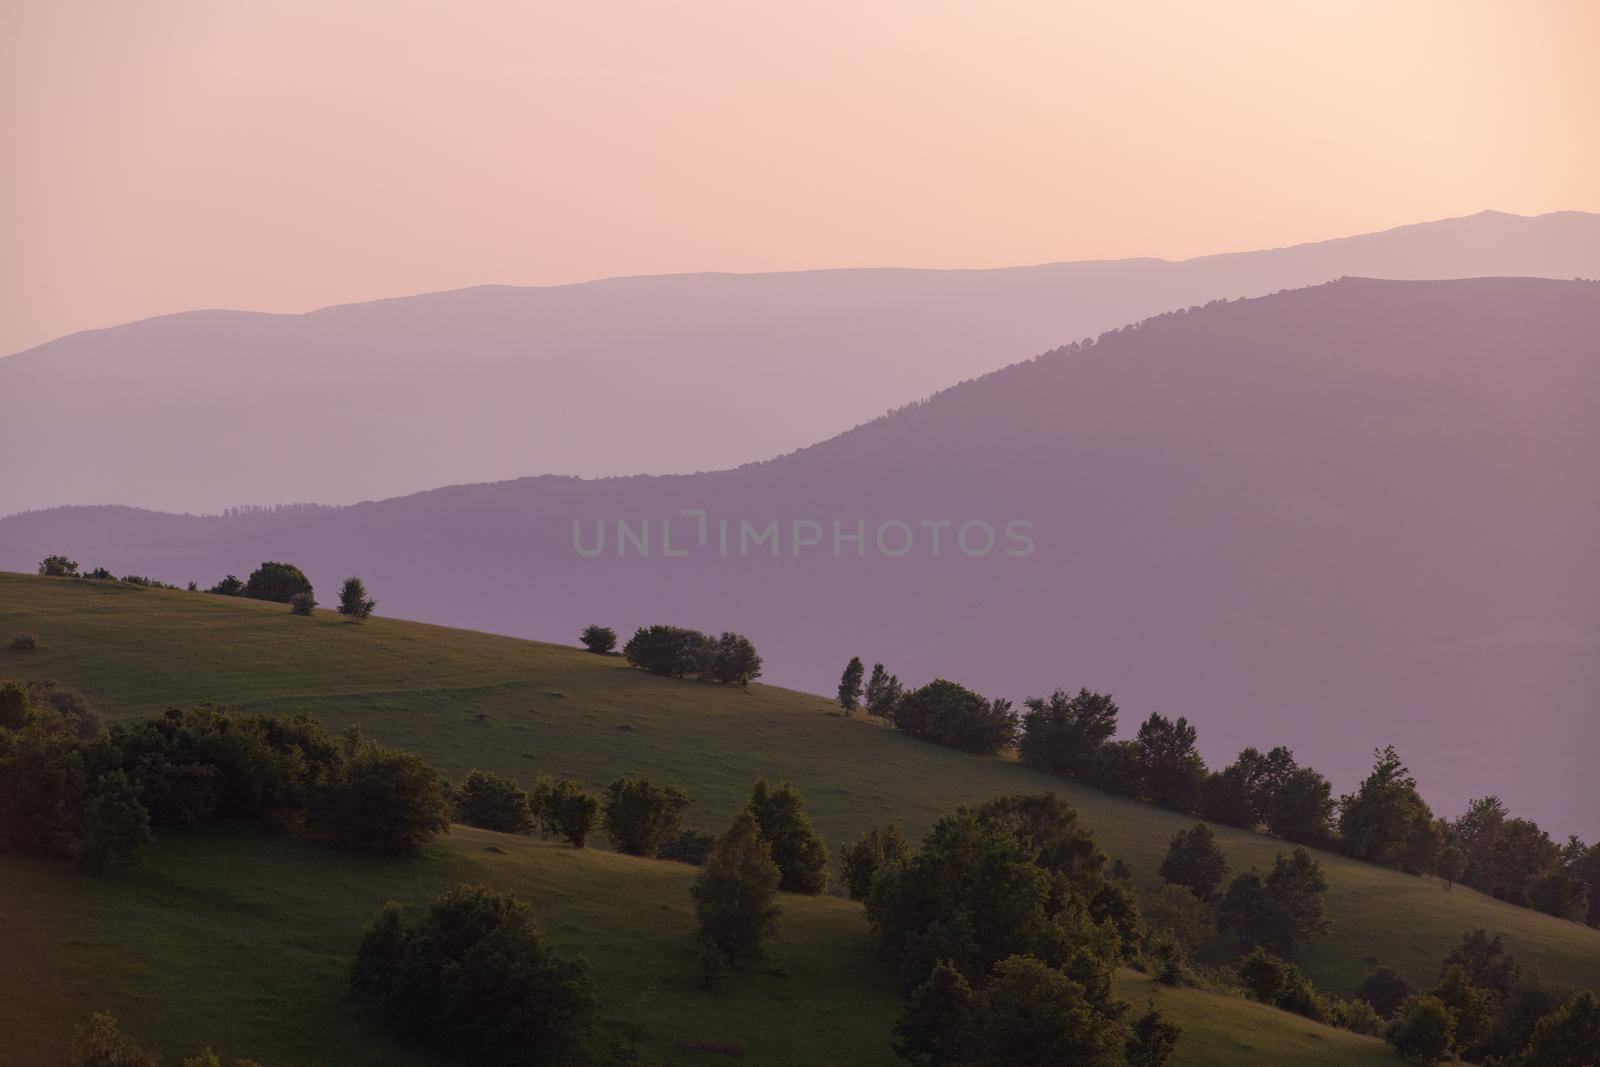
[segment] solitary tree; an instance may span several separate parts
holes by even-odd
[[[371,615],[376,604],[375,600],[368,598],[364,584],[357,576],[345,579],[341,591],[338,612],[350,618],[352,622],[359,623]]]
[[[38,566],[38,574],[45,576],[68,577],[78,577],[78,563],[64,555],[51,555],[43,559]]]
[[[754,815],[742,810],[717,842],[691,888],[702,949],[708,960],[707,979],[723,968],[760,959],[767,939],[775,932],[779,911],[775,901],[781,875]]]
[[[864,666],[859,656],[851,658],[841,677],[838,689],[838,703],[847,716],[860,706],[863,686]]]
[[[1203,823],[1196,823],[1192,829],[1176,833],[1172,838],[1166,855],[1159,869],[1160,877],[1166,882],[1187,888],[1203,901],[1209,901],[1221,885],[1227,871],[1226,857],[1216,842],[1210,827]]]
[[[683,813],[694,801],[686,794],[673,786],[658,786],[646,779],[624,779],[612,782],[603,800],[602,824],[613,844],[624,853],[649,857],[656,856],[663,844],[681,833]]]
[[[299,568],[291,564],[267,560],[251,573],[245,587],[245,595],[252,598],[285,603],[290,602],[296,594],[311,594],[313,590],[310,581]]]
[[[612,653],[617,645],[617,635],[614,629],[596,624],[592,624],[585,627],[580,638],[582,644],[591,652],[604,655]]]

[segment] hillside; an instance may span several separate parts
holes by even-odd
[[[0,481],[0,514],[63,504],[130,504],[184,512],[302,500],[345,504],[449,484],[548,473],[599,476],[720,469],[790,451],[864,422],[894,406],[1060,344],[1175,308],[1360,275],[1396,278],[1442,278],[1487,275],[1600,276],[1600,216],[1569,211],[1532,218],[1488,213],[1295,247],[1170,262],[1153,259],[1049,264],[1000,270],[851,270],[623,278],[543,289],[494,286],[327,308],[298,316],[207,309],[78,333],[0,360],[0,395],[29,398],[0,421],[0,455],[25,456],[49,440],[51,462],[17,464]]]
[[[1108,851],[1150,882],[1172,832],[1194,821],[1047,776],[1010,762],[968,756],[908,738],[864,721],[840,719],[818,698],[758,684],[747,691],[661,679],[571,648],[379,618],[357,627],[326,613],[304,620],[275,605],[205,595],[0,573],[0,635],[27,629],[39,642],[32,654],[0,652],[0,677],[53,678],[83,691],[106,716],[142,715],[208,698],[251,710],[312,712],[336,728],[358,722],[370,736],[416,751],[456,777],[477,766],[529,780],[540,773],[577,776],[598,787],[626,773],[682,784],[698,799],[689,824],[719,829],[744,802],[756,774],[793,780],[807,796],[816,827],[832,847],[870,826],[895,820],[919,836],[942,814],[1010,792],[1055,790],[1077,806]],[[1436,882],[1320,853],[1331,883],[1328,907],[1336,935],[1305,953],[1305,968],[1320,985],[1347,996],[1376,960],[1427,983],[1463,931],[1480,926],[1505,935],[1514,954],[1552,981],[1574,985],[1600,985],[1600,931],[1503,904],[1460,886],[1447,895]],[[1260,835],[1217,826],[1216,832],[1234,870],[1269,865],[1281,843]],[[844,902],[813,902],[823,915]]]
[[[1555,834],[1600,835],[1600,783],[1588,766],[1600,734],[1592,709],[1600,689],[1600,570],[1592,566],[1594,531],[1600,528],[1600,283],[1517,279],[1406,283],[1354,279],[1171,315],[971,381],[894,415],[779,460],[707,475],[586,481],[552,477],[457,487],[335,510],[204,519],[111,509],[64,509],[0,519],[0,566],[28,570],[47,552],[178,582],[246,573],[264,558],[301,563],[327,598],[348,573],[362,574],[386,614],[565,642],[589,620],[620,629],[662,621],[746,633],[768,654],[767,681],[825,694],[851,654],[882,661],[909,683],[949,674],[989,695],[1017,699],[1083,685],[1117,694],[1128,730],[1153,710],[1191,718],[1208,761],[1225,764],[1242,746],[1286,744],[1346,791],[1367,771],[1374,747],[1394,743],[1441,814],[1453,815],[1487,788]],[[972,526],[968,555],[954,543],[966,523]]]

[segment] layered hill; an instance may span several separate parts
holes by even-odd
[[[1005,369],[824,443],[772,462],[706,475],[588,481],[548,477],[452,488],[335,510],[201,519],[116,509],[64,509],[0,519],[0,565],[21,569],[56,550],[117,570],[208,583],[272,557],[301,563],[329,600],[340,578],[359,572],[388,614],[563,641],[592,620],[622,629],[659,621],[748,633],[766,654],[768,680],[827,693],[851,654],[882,661],[912,684],[943,674],[1013,699],[1084,684],[1115,693],[1129,729],[1154,708],[1196,721],[1207,758],[1225,762],[1243,745],[1285,744],[1350,789],[1379,745],[1395,743],[1443,814],[1490,790],[1557,833],[1596,834],[1600,787],[1588,766],[1600,729],[1592,712],[1600,695],[1600,574],[1591,552],[1600,523],[1600,283],[1521,279],[1403,282],[1352,280],[1174,314]]]
[[[1569,212],[1530,218],[1490,213],[1283,249],[1169,262],[1153,259],[1068,263],[985,271],[863,270],[625,278],[550,288],[489,287],[328,308],[299,316],[204,310],[76,334],[0,360],[0,395],[12,399],[0,424],[0,456],[27,457],[0,474],[0,514],[63,504],[126,504],[185,512],[297,501],[349,504],[454,483],[549,473],[590,476],[711,470],[769,457],[843,431],[906,401],[1060,344],[1170,309],[1358,275],[1397,278],[1445,278],[1489,275],[1600,276],[1600,216]]]

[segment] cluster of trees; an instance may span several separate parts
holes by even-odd
[[[529,907],[513,895],[482,886],[460,886],[439,897],[416,924],[406,925],[400,904],[388,901],[363,932],[351,976],[352,994],[376,1005],[392,1030],[466,1062],[508,1066],[558,1061],[582,1048],[599,1013],[599,1002],[588,962],[582,957],[570,958],[554,950],[545,939]]]
[[[452,793],[456,820],[469,825],[506,833],[530,834],[536,831],[548,838],[558,838],[577,848],[585,848],[598,819],[600,800],[575,780],[540,777],[531,792],[522,788],[514,779],[474,769]]]
[[[851,891],[866,885],[866,914],[909,999],[895,1030],[897,1052],[912,1063],[964,1067],[986,1064],[1162,1064],[1175,1046],[1179,1031],[1155,1013],[1128,1025],[1128,1005],[1113,995],[1110,978],[1117,965],[1139,959],[1148,936],[1130,888],[1111,876],[1108,858],[1071,807],[1052,794],[1006,796],[975,810],[963,809],[939,822],[916,850],[906,849],[895,832],[880,830],[846,851]]]
[[[845,716],[849,716],[859,708],[864,708],[868,715],[889,721],[893,721],[895,709],[904,695],[904,690],[897,676],[888,673],[882,663],[875,663],[868,678],[861,658],[853,656],[842,675],[838,690],[838,702]]]
[[[161,1055],[145,1048],[123,1033],[115,1016],[108,1012],[95,1012],[87,1027],[75,1027],[73,1039],[63,1062],[66,1067],[161,1067]],[[208,1045],[193,1057],[184,1057],[180,1067],[222,1067],[222,1061]],[[262,1067],[256,1061],[248,1059],[236,1060],[233,1067]]]
[[[665,624],[639,628],[624,647],[623,654],[630,665],[658,674],[679,678],[690,677],[727,684],[746,685],[761,675],[762,659],[749,639],[734,632],[725,632],[716,637],[690,629]]]
[[[217,595],[238,596],[287,604],[296,615],[311,615],[317,604],[312,584],[301,569],[292,564],[265,560],[244,582],[231,573],[206,591]],[[341,588],[338,612],[358,623],[371,616],[376,606],[360,577],[346,578]],[[92,580],[119,580],[103,566],[80,574],[78,562],[64,555],[46,556],[37,567],[40,575],[58,577],[80,577]],[[177,588],[172,585],[145,576],[125,575],[119,581],[142,587]],[[191,592],[198,589],[197,584],[191,581],[187,587]]]
[[[1440,877],[1457,880],[1507,902],[1533,907],[1553,915],[1600,926],[1600,841],[1588,846],[1574,835],[1559,845],[1532,820],[1512,817],[1496,795],[1473,800],[1464,814],[1444,827],[1446,845],[1442,851]]]
[[[1456,1060],[1519,1067],[1582,1067],[1593,1062],[1600,1045],[1600,1004],[1593,991],[1566,991],[1548,985],[1521,967],[1507,951],[1499,938],[1481,929],[1468,932],[1442,963],[1438,981],[1428,990],[1414,990],[1395,972],[1383,968],[1369,975],[1358,992],[1389,1022],[1383,1034],[1399,1053],[1414,1062],[1432,1064]]]
[[[78,562],[63,554],[56,554],[45,557],[38,565],[37,571],[40,576],[78,578],[96,581],[119,581],[140,587],[161,588],[176,588],[176,587],[149,577],[130,574],[119,578],[106,568],[97,566],[93,571],[80,572]],[[191,583],[189,587],[192,591],[196,587]]]
[[[451,808],[446,781],[421,758],[372,743],[353,730],[336,739],[311,717],[239,716],[208,704],[100,729],[75,695],[51,686],[0,685],[0,848],[74,859],[91,872],[106,873],[138,864],[155,827],[198,825],[212,819],[240,820],[331,842],[350,849],[406,855],[448,828]]]

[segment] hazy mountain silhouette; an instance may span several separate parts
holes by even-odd
[[[1369,764],[1372,747],[1394,742],[1440,807],[1453,814],[1469,796],[1492,790],[1557,831],[1599,831],[1600,649],[1600,283],[1522,279],[1401,282],[1351,280],[1169,315],[1002,370],[785,458],[715,474],[594,480],[548,477],[456,487],[341,509],[196,519],[116,508],[69,508],[0,520],[0,566],[24,568],[51,550],[121,570],[209,582],[272,557],[303,563],[327,599],[348,573],[364,576],[386,613],[569,642],[592,620],[624,630],[656,620],[749,633],[767,656],[767,680],[829,693],[850,654],[883,661],[909,683],[949,674],[992,695],[1023,696],[1080,684],[1112,690],[1123,704],[1125,732],[1152,709],[1196,719],[1207,757],[1226,760],[1241,746],[1286,743],[1349,789]],[[923,520],[988,520],[997,545],[979,559],[961,553],[948,526],[938,559]],[[781,555],[738,551],[741,519],[758,532],[780,519]],[[865,556],[832,556],[832,521],[866,524]],[[652,521],[649,558],[631,542],[619,558],[613,523]],[[820,521],[823,544],[793,556],[792,520]],[[1007,556],[1006,520],[1030,521],[1031,555]],[[604,553],[587,559],[574,548],[574,520],[592,549],[597,519],[609,524]],[[918,538],[912,553],[891,559],[873,542],[881,526],[891,553],[905,540],[897,518]],[[672,519],[671,548],[689,555],[663,557],[659,522]],[[732,521],[729,558],[719,556],[719,519]],[[709,512],[706,545],[685,508]],[[280,434],[318,434],[285,421]]]
[[[0,361],[0,394],[10,401],[0,427],[0,455],[40,457],[10,464],[0,482],[0,513],[71,503],[124,503],[174,510],[214,511],[233,504],[308,500],[344,504],[453,483],[551,472],[587,476],[718,469],[779,454],[868,420],[890,407],[1057,345],[1176,307],[1312,284],[1347,275],[1417,278],[1517,275],[1565,278],[1600,275],[1600,215],[1561,213],[1532,218],[1488,213],[1279,250],[1168,262],[1151,259],[1073,263],[983,271],[861,270],[623,278],[554,288],[489,287],[336,307],[298,316],[202,310],[73,335]]]

